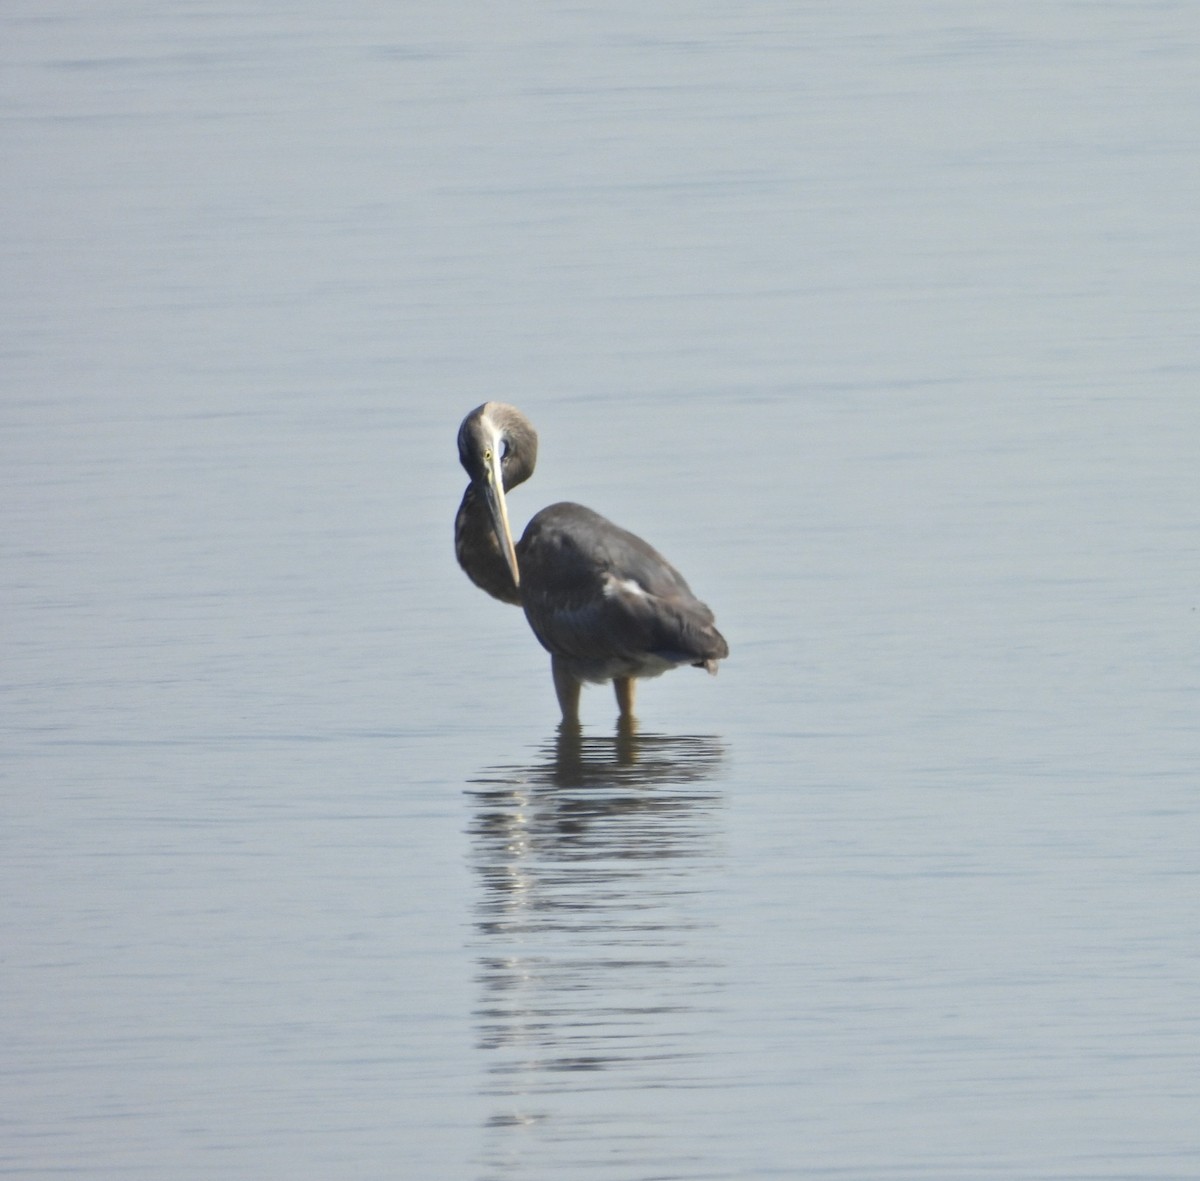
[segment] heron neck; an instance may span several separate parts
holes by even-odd
[[[456,516],[455,531],[455,545],[458,562],[473,583],[497,599],[515,605],[521,605],[520,589],[515,584],[492,525],[491,518],[483,498],[477,494],[474,485],[468,485]]]

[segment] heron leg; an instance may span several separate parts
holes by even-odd
[[[552,673],[554,684],[564,723],[577,725],[579,720],[579,704],[581,688],[581,682],[570,673],[563,662],[557,657],[552,656]]]
[[[636,682],[633,677],[614,678],[614,688],[619,710],[620,719],[634,720],[634,703]]]

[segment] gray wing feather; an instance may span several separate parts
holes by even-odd
[[[649,544],[582,506],[566,503],[549,506],[532,519],[518,548],[524,610],[536,635],[549,652],[572,663],[585,679],[625,675],[646,675],[682,663],[706,664],[727,655],[727,645],[715,628],[712,611],[695,597],[680,573]]]

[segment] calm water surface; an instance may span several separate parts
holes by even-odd
[[[1,17],[0,640],[0,1175],[105,1177],[406,1178],[489,1181],[795,1178],[1193,1178],[1200,1174],[1200,674],[1200,232],[1195,214],[1200,33],[1187,3],[719,5],[658,5],[255,5],[9,3]],[[458,420],[488,396],[519,403],[543,435],[539,473],[509,503],[519,523],[553,499],[579,499],[653,540],[712,605],[733,652],[717,680],[683,671],[643,687],[639,732],[618,734],[610,692],[589,690],[580,740],[559,737],[547,662],[520,615],[474,590],[452,561]]]

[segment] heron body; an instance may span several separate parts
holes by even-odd
[[[505,493],[529,478],[536,463],[537,435],[529,421],[513,406],[489,401],[464,418],[458,437],[460,459],[471,479],[456,517],[456,555],[471,580],[497,599],[522,606],[535,636],[551,656],[552,672],[564,722],[577,724],[580,687],[585,682],[614,681],[621,719],[632,719],[634,679],[655,676],[680,665],[694,665],[715,673],[718,661],[728,655],[728,646],[716,628],[712,611],[694,596],[681,574],[649,544],[582,505],[562,501],[544,508],[532,518],[518,543],[512,540]]]

